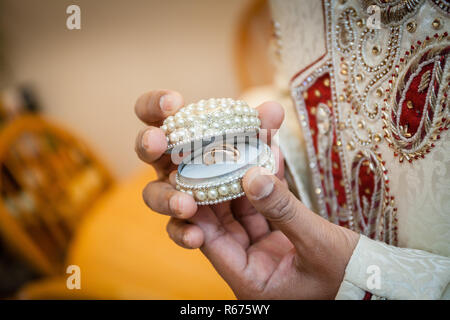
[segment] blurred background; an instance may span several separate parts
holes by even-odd
[[[179,90],[188,102],[211,97],[239,97],[249,91],[271,85],[276,54],[269,8],[265,0],[130,0],[0,0],[0,299],[70,299],[75,298],[118,299],[219,299],[234,298],[233,294],[198,250],[191,251],[178,248],[168,239],[165,229],[167,218],[152,213],[141,200],[141,189],[156,176],[152,169],[140,162],[134,152],[135,135],[143,126],[135,117],[133,107],[138,96],[148,90],[167,88]],[[81,8],[81,30],[68,30],[66,8],[74,3]],[[66,268],[70,265],[80,266],[81,289],[68,289]]]

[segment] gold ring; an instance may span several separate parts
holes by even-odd
[[[239,159],[240,154],[238,150],[233,146],[228,144],[224,144],[219,146],[215,146],[203,154],[203,162],[207,165],[211,165],[217,163],[221,163],[230,161],[235,162]]]

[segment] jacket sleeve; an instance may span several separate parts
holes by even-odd
[[[372,240],[362,235],[346,268],[344,278],[339,289],[336,299],[364,299],[369,292],[375,299],[450,299],[449,283],[450,279],[450,258],[433,254],[426,251],[395,247],[378,241]]]

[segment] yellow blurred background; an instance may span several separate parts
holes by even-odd
[[[235,296],[198,250],[180,249],[168,239],[165,229],[167,218],[151,212],[142,202],[141,189],[156,176],[153,170],[139,161],[134,152],[134,138],[143,125],[135,117],[133,107],[138,96],[151,89],[170,88],[181,92],[187,102],[212,97],[237,97],[249,88],[271,83],[273,67],[270,61],[271,24],[267,2],[257,0],[230,0],[222,1],[200,0],[77,0],[0,0],[0,157],[1,173],[0,192],[0,298],[45,299],[93,298],[98,299],[229,299]],[[66,26],[66,8],[73,3],[81,8],[81,30],[68,30]],[[68,290],[66,268],[69,264],[80,266],[81,289]]]

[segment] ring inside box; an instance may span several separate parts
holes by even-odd
[[[242,169],[258,165],[264,152],[264,148],[265,144],[259,140],[253,139],[248,139],[233,143],[233,141],[225,141],[221,143],[216,143],[209,145],[205,148],[197,150],[185,158],[179,167],[178,172],[185,182],[200,183],[210,179],[219,178],[236,172]],[[214,164],[212,160],[203,161],[210,158],[213,151],[215,153]],[[218,149],[222,152],[217,152]]]

